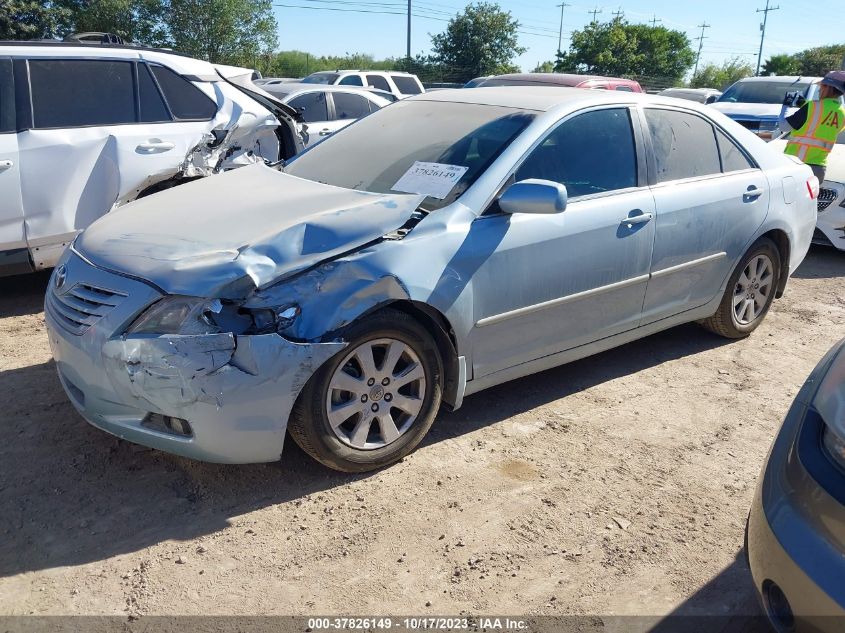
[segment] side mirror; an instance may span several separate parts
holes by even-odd
[[[566,187],[560,183],[539,179],[527,179],[513,184],[506,189],[498,199],[498,205],[503,212],[511,214],[520,213],[543,214],[553,214],[563,212],[567,206],[568,196]]]
[[[718,96],[716,95],[711,95],[706,98],[705,103],[706,104],[708,105],[714,103],[718,100]]]

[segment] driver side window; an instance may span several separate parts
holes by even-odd
[[[578,115],[559,125],[547,135],[518,168],[516,174],[517,181],[533,178],[554,181],[566,186],[569,197],[581,196],[629,188],[637,186],[637,164],[633,130],[627,108],[611,108],[592,111]]]

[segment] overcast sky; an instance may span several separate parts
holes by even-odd
[[[273,0],[279,27],[279,43],[282,50],[297,49],[320,55],[354,53],[369,53],[378,58],[404,56],[406,48],[406,23],[407,1],[390,0]],[[650,22],[655,15],[662,25],[686,32],[691,40],[700,34],[698,25],[705,22],[711,25],[705,32],[702,60],[718,62],[730,57],[739,56],[755,64],[760,38],[759,26],[764,14],[754,11],[765,6],[765,0],[710,0],[706,2],[663,2],[634,0],[616,4],[585,4],[577,2],[565,7],[563,18],[563,49],[567,46],[569,33],[586,25],[592,18],[591,9],[599,8],[598,20],[608,20],[620,8],[630,22]],[[762,60],[773,54],[783,52],[792,53],[809,47],[845,41],[845,28],[841,22],[843,0],[784,0],[770,3],[781,8],[770,12]],[[500,5],[521,22],[520,44],[529,50],[516,61],[525,70],[531,70],[539,62],[553,59],[556,52],[560,17],[559,0],[546,3],[526,0],[504,0]],[[459,0],[413,0],[412,35],[412,53],[428,53],[430,48],[430,35],[444,30],[448,20],[467,4]],[[827,37],[814,24],[826,24],[825,16],[830,16],[836,25],[825,26]],[[692,41],[693,49],[697,49],[697,41]],[[296,5],[307,9],[281,5]]]

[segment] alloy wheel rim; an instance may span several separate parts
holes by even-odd
[[[767,256],[762,254],[754,257],[748,263],[737,281],[733,297],[733,312],[736,322],[741,325],[748,325],[758,318],[763,312],[768,302],[773,286],[773,265],[771,259]]]
[[[387,446],[395,442],[413,426],[421,411],[426,393],[426,378],[424,368],[418,356],[410,346],[403,342],[392,338],[380,338],[361,343],[348,353],[331,376],[325,404],[327,419],[337,438],[346,445],[361,450],[371,450]]]

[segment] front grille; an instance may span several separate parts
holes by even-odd
[[[76,335],[80,335],[118,305],[127,295],[123,293],[84,283],[76,283],[66,293],[60,294],[52,286],[48,292],[46,304],[53,318],[69,332]]]
[[[837,196],[837,192],[835,190],[827,188],[821,188],[818,195],[817,202],[819,212],[823,211],[835,200]]]

